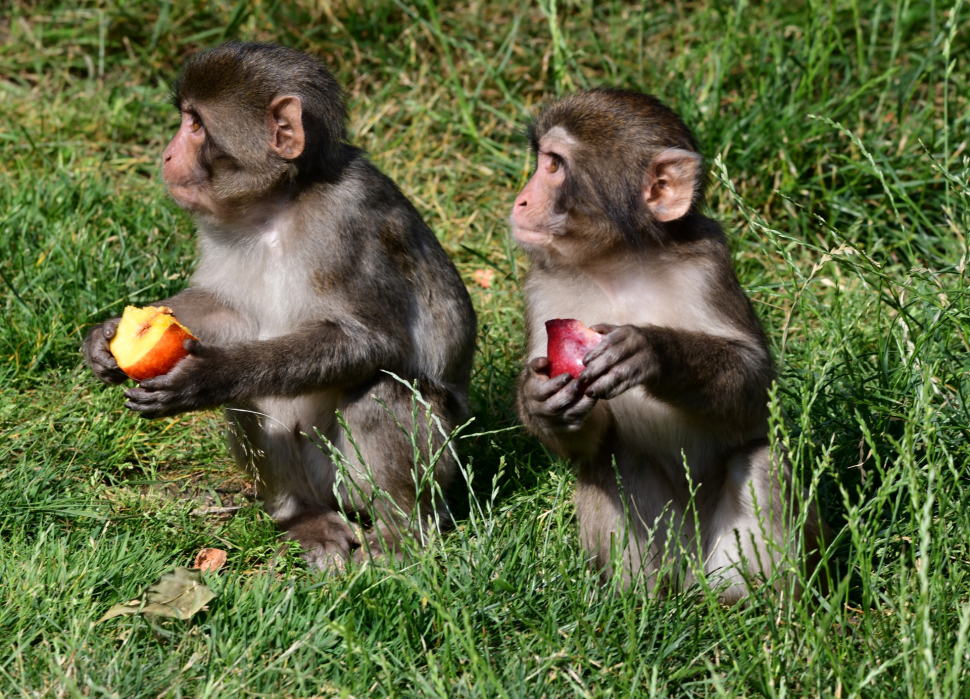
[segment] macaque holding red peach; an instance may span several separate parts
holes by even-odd
[[[624,583],[643,578],[652,590],[680,588],[699,567],[721,584],[724,601],[742,599],[759,576],[771,577],[787,554],[805,550],[809,573],[818,559],[822,524],[815,505],[794,485],[786,456],[768,445],[768,391],[775,377],[763,330],[736,278],[725,237],[718,224],[701,213],[705,177],[695,138],[677,115],[653,97],[622,90],[599,89],[573,95],[546,109],[529,130],[537,162],[536,171],[515,200],[512,216],[513,235],[532,260],[525,287],[528,354],[518,387],[518,409],[526,428],[579,468],[575,497],[582,546],[605,575],[616,572]],[[693,558],[693,567],[661,568],[666,551],[679,563]]]

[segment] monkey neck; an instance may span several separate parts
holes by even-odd
[[[309,185],[297,177],[295,169],[284,173],[272,184],[262,189],[237,192],[222,192],[213,197],[214,205],[212,210],[199,212],[196,217],[200,227],[215,230],[222,228],[233,229],[259,228],[279,215],[282,211],[290,209],[301,194]]]
[[[237,242],[262,235],[270,230],[278,230],[286,227],[281,220],[292,207],[295,196],[282,198],[266,198],[257,202],[246,203],[233,207],[219,215],[199,214],[197,221],[200,233],[204,236],[219,242]]]
[[[365,156],[364,151],[358,147],[345,143],[324,153],[318,148],[309,150],[296,161],[298,172],[295,181],[299,188],[304,189],[319,183],[334,183],[339,181],[344,175],[348,166],[356,160]]]

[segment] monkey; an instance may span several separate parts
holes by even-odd
[[[402,554],[404,537],[418,536],[412,512],[445,528],[452,522],[443,494],[456,474],[456,463],[442,443],[466,413],[477,320],[463,281],[433,232],[398,187],[346,139],[347,110],[340,85],[326,67],[306,53],[272,44],[230,42],[191,56],[174,86],[173,100],[182,122],[162,155],[162,176],[175,203],[195,216],[199,259],[186,289],[160,302],[198,337],[185,343],[188,354],[168,374],[145,380],[126,391],[126,407],[149,420],[224,405],[230,450],[236,462],[253,476],[265,509],[289,538],[301,544],[307,562],[320,568],[343,567],[346,560]],[[88,364],[99,379],[112,385],[126,380],[108,349],[119,319],[111,319],[89,330],[82,349]],[[413,419],[414,386],[430,408],[432,420]]]
[[[615,88],[599,88],[571,95],[543,110],[527,131],[537,167],[513,203],[511,233],[531,261],[524,286],[527,356],[517,384],[517,410],[526,429],[578,469],[574,498],[581,546],[606,581],[615,577],[623,587],[642,577],[653,594],[679,589],[696,578],[679,552],[686,552],[719,587],[722,600],[730,604],[747,596],[757,576],[768,576],[791,544],[794,522],[804,520],[802,535],[807,551],[818,543],[823,524],[814,503],[796,496],[789,461],[769,445],[769,391],[775,375],[765,333],[736,276],[726,238],[718,223],[702,214],[706,176],[696,139],[678,115],[653,96]],[[602,337],[585,355],[580,376],[550,376],[544,321],[561,317],[579,319]]]

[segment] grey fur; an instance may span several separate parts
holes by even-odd
[[[171,372],[127,391],[128,407],[149,418],[225,405],[231,450],[238,464],[253,475],[268,512],[305,548],[309,561],[326,568],[348,558],[378,554],[423,524],[407,519],[411,512],[447,525],[449,512],[432,488],[416,489],[414,474],[428,464],[426,424],[412,424],[412,393],[385,371],[417,384],[447,433],[465,414],[476,331],[475,315],[464,284],[431,230],[400,190],[354,147],[341,143],[345,111],[340,91],[324,68],[310,57],[288,49],[258,44],[227,44],[191,60],[181,80],[175,102],[184,110],[205,104],[207,144],[201,156],[211,179],[225,177],[212,163],[223,163],[232,174],[232,186],[214,188],[222,203],[231,202],[231,216],[203,212],[199,217],[199,262],[188,289],[162,302],[201,340]],[[276,95],[300,95],[309,150],[291,164],[267,156],[262,111]],[[114,319],[90,331],[84,347],[90,366],[103,381],[118,382],[118,369],[106,346],[116,327]],[[455,462],[445,453],[431,477],[443,490],[454,476]],[[373,525],[364,542],[340,515]],[[423,456],[416,465],[413,446],[404,432],[417,431]],[[341,453],[347,477],[341,482],[330,445]],[[351,432],[353,443],[337,419],[338,410]]]
[[[724,586],[721,597],[732,602],[747,595],[752,578],[772,575],[798,539],[804,538],[809,568],[814,567],[823,526],[815,506],[794,489],[787,457],[769,452],[767,400],[774,374],[763,331],[735,275],[725,237],[719,226],[696,209],[703,196],[703,173],[694,184],[693,204],[684,217],[664,224],[653,217],[639,194],[653,155],[667,148],[695,149],[695,141],[683,123],[653,98],[617,90],[583,92],[550,107],[529,133],[536,151],[552,128],[565,136],[550,136],[567,174],[547,216],[558,227],[548,242],[523,245],[533,261],[525,285],[528,358],[517,388],[519,412],[525,427],[579,468],[575,499],[582,545],[607,578],[616,573],[624,584],[640,578],[659,592],[692,580],[691,566],[679,566],[683,554]],[[588,325],[603,324],[604,339],[587,354],[581,380],[547,376],[545,320],[574,317]],[[601,199],[591,181],[604,183],[614,194]],[[626,210],[617,206],[620,191],[628,191]],[[805,522],[800,532],[792,531],[801,514]],[[595,167],[595,181],[585,169]]]

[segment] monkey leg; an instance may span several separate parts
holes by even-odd
[[[285,538],[297,541],[303,547],[305,560],[321,569],[340,567],[361,545],[356,533],[339,512],[339,503],[334,493],[335,469],[317,434],[327,435],[335,424],[335,398],[328,391],[289,399],[263,399],[242,405],[226,406],[228,445],[238,465],[254,478],[257,490],[267,512],[285,533]]]
[[[428,524],[451,524],[436,484],[444,488],[454,472],[454,462],[446,451],[437,461],[433,472],[428,474],[428,429],[423,406],[418,406],[417,428],[413,424],[412,391],[389,376],[383,375],[349,393],[321,392],[290,399],[261,399],[248,405],[227,407],[229,445],[238,464],[253,476],[266,510],[290,538],[302,544],[307,561],[321,568],[333,567],[351,556],[361,560],[386,554],[398,556],[402,537],[419,535]],[[444,392],[429,385],[421,388],[446,431],[454,424],[448,417],[455,408]],[[360,537],[344,517],[371,523],[371,528]],[[441,434],[433,434],[432,445],[436,452],[444,440]],[[336,411],[340,410],[350,434],[336,420]],[[420,455],[415,469],[415,452]]]
[[[788,459],[778,454],[773,455],[767,439],[759,439],[748,443],[731,454],[727,462],[727,473],[712,515],[703,522],[703,547],[706,573],[729,584],[721,596],[726,603],[736,602],[749,594],[748,581],[757,575],[769,580],[789,553],[795,553],[798,543],[791,534],[790,529],[798,519],[797,510],[801,504],[795,496]],[[804,503],[808,509],[804,530],[806,548],[811,547],[818,541],[819,521],[814,503]]]
[[[366,533],[361,548],[353,553],[358,561],[385,555],[400,557],[402,553],[401,540],[407,537],[421,538],[427,527],[450,526],[450,517],[441,495],[454,474],[455,463],[446,449],[430,464],[427,408],[419,403],[415,417],[414,395],[410,389],[391,377],[381,375],[363,387],[346,396],[338,407],[349,429],[335,434],[334,444],[344,456],[343,471],[344,480],[341,486],[357,514],[372,525]],[[418,386],[422,396],[428,401],[446,434],[453,428],[449,400],[444,391],[427,384]],[[434,425],[431,442],[433,452],[438,452],[446,437]]]
[[[642,458],[616,456],[616,468],[612,467],[614,454],[601,454],[592,462],[580,466],[574,499],[579,523],[581,545],[586,552],[592,555],[592,565],[602,570],[604,582],[614,577],[614,563],[622,567],[616,577],[624,588],[639,578],[651,592],[659,592],[683,582],[682,558],[692,534],[692,525],[685,517],[675,488],[663,470],[644,463]]]

